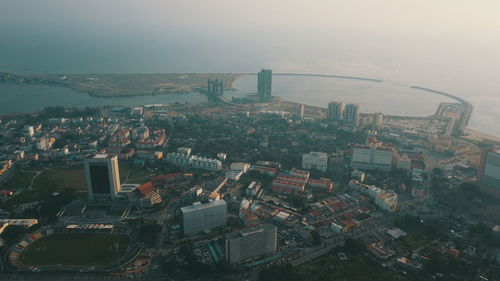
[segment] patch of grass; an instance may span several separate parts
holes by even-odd
[[[431,220],[421,221],[419,218],[407,216],[399,220],[395,225],[399,227],[408,234],[402,239],[408,247],[412,249],[416,249],[420,247],[424,246],[434,240],[440,238],[440,233],[438,227],[437,229],[438,224]]]
[[[31,181],[36,174],[35,172],[20,172],[13,175],[5,182],[1,185],[1,189],[15,190],[23,188],[28,188],[31,183]]]
[[[127,236],[115,234],[55,234],[38,239],[22,252],[20,256],[20,261],[27,265],[57,265],[59,264],[69,266],[75,265],[90,266],[105,266],[112,263],[117,260],[117,253],[115,247],[117,242],[120,255],[124,254],[130,240]]]
[[[53,168],[43,171],[35,180],[33,187],[33,189],[48,190],[46,189],[53,190],[71,189],[82,190],[86,189],[85,182],[84,170],[82,166],[75,166],[73,167],[61,167]]]
[[[145,182],[149,180],[149,174],[144,167],[137,167],[133,166],[130,162],[121,162],[119,163],[120,175],[120,179],[121,183],[138,183],[140,184]],[[128,176],[128,181],[127,179]]]

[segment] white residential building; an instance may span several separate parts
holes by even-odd
[[[385,189],[375,186],[371,185],[361,184],[357,181],[353,181],[350,184],[351,187],[370,197],[374,200],[375,205],[381,209],[390,212],[396,211],[398,203],[398,196],[394,191]]]
[[[226,235],[226,259],[232,264],[236,264],[255,258],[267,255],[272,255],[276,253],[277,237],[277,227],[271,224],[262,225],[248,228],[235,232]]]
[[[328,167],[328,156],[326,153],[318,152],[310,152],[312,153],[302,155],[302,167],[303,169],[312,170],[318,170],[324,172],[326,172]]]
[[[351,167],[355,169],[376,169],[386,171],[390,171],[392,167],[394,155],[394,151],[392,148],[367,146],[358,145],[353,147],[353,157],[351,163]]]
[[[221,227],[226,225],[226,220],[227,206],[225,200],[218,200],[203,204],[197,201],[192,205],[181,208],[182,217],[184,234],[189,235],[195,234],[204,231],[209,231],[215,228]]]
[[[175,165],[180,166],[188,167],[189,166],[195,168],[209,170],[222,170],[222,162],[219,160],[200,156],[196,155],[191,155],[191,148],[178,148],[177,152],[167,153],[165,159],[169,162]]]

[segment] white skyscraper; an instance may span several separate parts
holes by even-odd
[[[276,252],[277,238],[277,228],[271,224],[265,224],[258,226],[244,229],[226,235],[226,259],[232,264],[233,264],[245,261],[251,258],[259,257],[265,255],[271,255]]]
[[[356,124],[359,118],[359,105],[357,104],[348,104],[345,106],[344,113],[344,121],[352,122]]]
[[[203,204],[197,201],[192,205],[181,208],[182,217],[183,221],[183,229],[185,235],[190,235],[195,234],[202,231],[208,231],[215,228],[225,226],[226,222],[227,206],[225,200],[218,200]]]
[[[332,102],[328,103],[327,115],[327,119],[333,121],[338,121],[342,120],[344,111],[343,104],[340,102]]]
[[[107,200],[114,199],[116,195],[120,190],[120,182],[118,161],[116,156],[110,156],[106,154],[97,154],[92,157],[84,159],[84,165],[88,195],[88,200]]]

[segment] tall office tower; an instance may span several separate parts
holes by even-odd
[[[337,121],[342,120],[344,111],[343,104],[340,102],[330,102],[329,104],[328,102],[327,119],[333,121]]]
[[[355,124],[358,120],[359,118],[359,105],[357,104],[347,104],[345,107],[344,116],[344,120],[350,122],[354,122]]]
[[[373,116],[373,127],[378,128],[383,128],[384,126],[384,117],[383,113],[375,113]]]
[[[208,78],[208,83],[207,90],[209,94],[210,95],[219,96],[223,95],[224,88],[223,85],[223,81],[218,79],[213,80],[209,79]]]
[[[218,227],[221,227],[226,225],[227,206],[225,200],[218,200],[203,204],[197,201],[192,205],[181,208],[182,217],[183,223],[183,230],[185,235],[190,235],[195,234],[202,231],[208,231]]]
[[[303,104],[299,104],[298,107],[298,116],[299,116],[301,121],[305,120],[304,119],[305,105]]]
[[[277,228],[271,224],[265,224],[258,226],[244,229],[226,235],[226,259],[232,264],[243,262],[249,259],[276,253],[277,237]]]
[[[84,159],[84,165],[88,195],[88,200],[109,200],[114,199],[116,194],[120,191],[120,182],[118,161],[116,156],[110,156],[106,154],[97,154],[92,157]]]
[[[262,69],[258,74],[258,84],[257,91],[261,98],[261,99],[266,100],[270,100],[272,95],[272,70]]]
[[[500,198],[500,147],[494,147],[489,149],[484,150],[481,159],[479,167],[477,176],[477,180],[479,183],[479,188],[484,192]]]

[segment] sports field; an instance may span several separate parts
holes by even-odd
[[[24,250],[22,252],[20,256],[20,262],[26,265],[48,266],[52,265],[75,266],[105,266],[117,260],[119,253],[120,257],[125,253],[130,240],[126,235],[112,234],[54,234],[39,239],[35,241]],[[118,244],[118,254],[116,250],[116,244]]]

